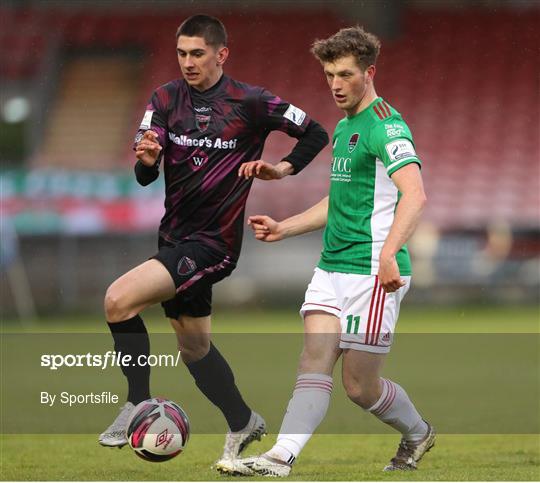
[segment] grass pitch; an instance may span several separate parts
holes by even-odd
[[[317,434],[311,440],[298,460],[289,479],[303,481],[326,480],[342,481],[351,480],[405,481],[409,480],[466,481],[490,480],[531,481],[540,480],[540,436],[536,434],[439,434],[436,445],[421,463],[418,472],[383,474],[382,468],[394,453],[399,439],[398,434]],[[0,441],[1,480],[161,480],[178,481],[235,480],[218,474],[210,467],[222,452],[223,434],[193,434],[183,454],[169,462],[154,464],[139,460],[127,446],[121,450],[99,447],[96,434],[2,434]],[[501,334],[537,334],[539,330],[539,313],[537,307],[505,308],[462,307],[450,309],[430,308],[409,308],[404,306],[397,331],[405,333]],[[301,332],[302,328],[298,316],[292,311],[217,313],[214,319],[214,331],[220,333],[242,333],[246,332],[279,333]],[[104,332],[105,326],[99,316],[49,318],[34,326],[24,326],[15,321],[3,321],[3,333],[40,332]],[[168,325],[157,312],[151,312],[145,317],[152,332],[170,332]],[[269,435],[260,443],[255,443],[247,450],[247,454],[257,454],[271,447],[276,435]],[[350,405],[346,410],[352,421],[361,417],[362,411]],[[502,421],[493,415],[492,432],[496,432]],[[8,421],[9,415],[3,408],[2,413],[2,427]],[[538,397],[537,383],[531,390]],[[534,414],[527,414],[530,419],[534,420]],[[485,408],[491,408],[488,400]]]
[[[295,465],[289,480],[306,481],[358,481],[371,480],[388,481],[427,480],[432,481],[511,480],[518,481],[539,479],[539,442],[538,435],[439,435],[436,445],[420,464],[418,471],[406,473],[385,473],[381,471],[395,450],[398,437],[386,435],[314,435]],[[194,435],[182,455],[165,463],[153,464],[141,460],[126,447],[121,450],[99,447],[95,435],[9,435],[2,438],[3,480],[141,480],[198,481],[219,480],[230,481],[239,479],[220,475],[210,467],[220,454],[223,442],[223,435]],[[270,448],[275,436],[269,435],[260,443],[253,444],[246,453],[257,453]],[[255,476],[241,480],[256,480]]]

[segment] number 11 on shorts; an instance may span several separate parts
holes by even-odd
[[[346,332],[350,334],[353,333],[353,334],[357,334],[359,329],[360,320],[360,316],[353,316],[352,314],[348,314],[350,315],[347,315],[347,328]],[[353,328],[353,321],[354,323],[354,331]]]

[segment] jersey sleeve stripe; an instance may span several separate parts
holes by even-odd
[[[373,106],[373,108],[377,113],[380,119],[382,120],[387,118],[391,116],[391,112],[388,106],[388,105],[383,102],[380,102]]]
[[[388,105],[384,100],[381,104],[382,104],[382,105],[385,109],[388,117],[391,116],[391,111]]]
[[[386,117],[381,113],[383,112],[379,111],[379,106],[374,104],[373,109],[376,113],[381,121],[382,120]]]
[[[388,173],[389,171],[401,165],[408,164],[412,161],[416,162],[419,164],[421,164],[419,159],[416,157],[409,157],[402,160],[399,160],[392,163],[386,168]]]

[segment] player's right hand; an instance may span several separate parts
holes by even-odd
[[[280,224],[268,216],[262,215],[249,216],[247,223],[253,230],[255,238],[262,241],[269,242],[278,241],[284,239],[283,234],[280,230]]]
[[[155,165],[156,162],[162,149],[162,148],[158,141],[158,135],[155,131],[147,130],[143,135],[142,139],[138,142],[135,148],[136,157],[145,165],[150,167]]]

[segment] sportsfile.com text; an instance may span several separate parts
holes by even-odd
[[[114,367],[138,366],[161,367],[176,367],[181,363],[179,350],[176,355],[170,354],[141,354],[135,359],[129,354],[113,351],[108,351],[103,354],[93,354],[89,353],[83,354],[42,354],[40,363],[41,367],[46,367],[52,370],[57,370],[62,367],[97,367],[103,370]]]

